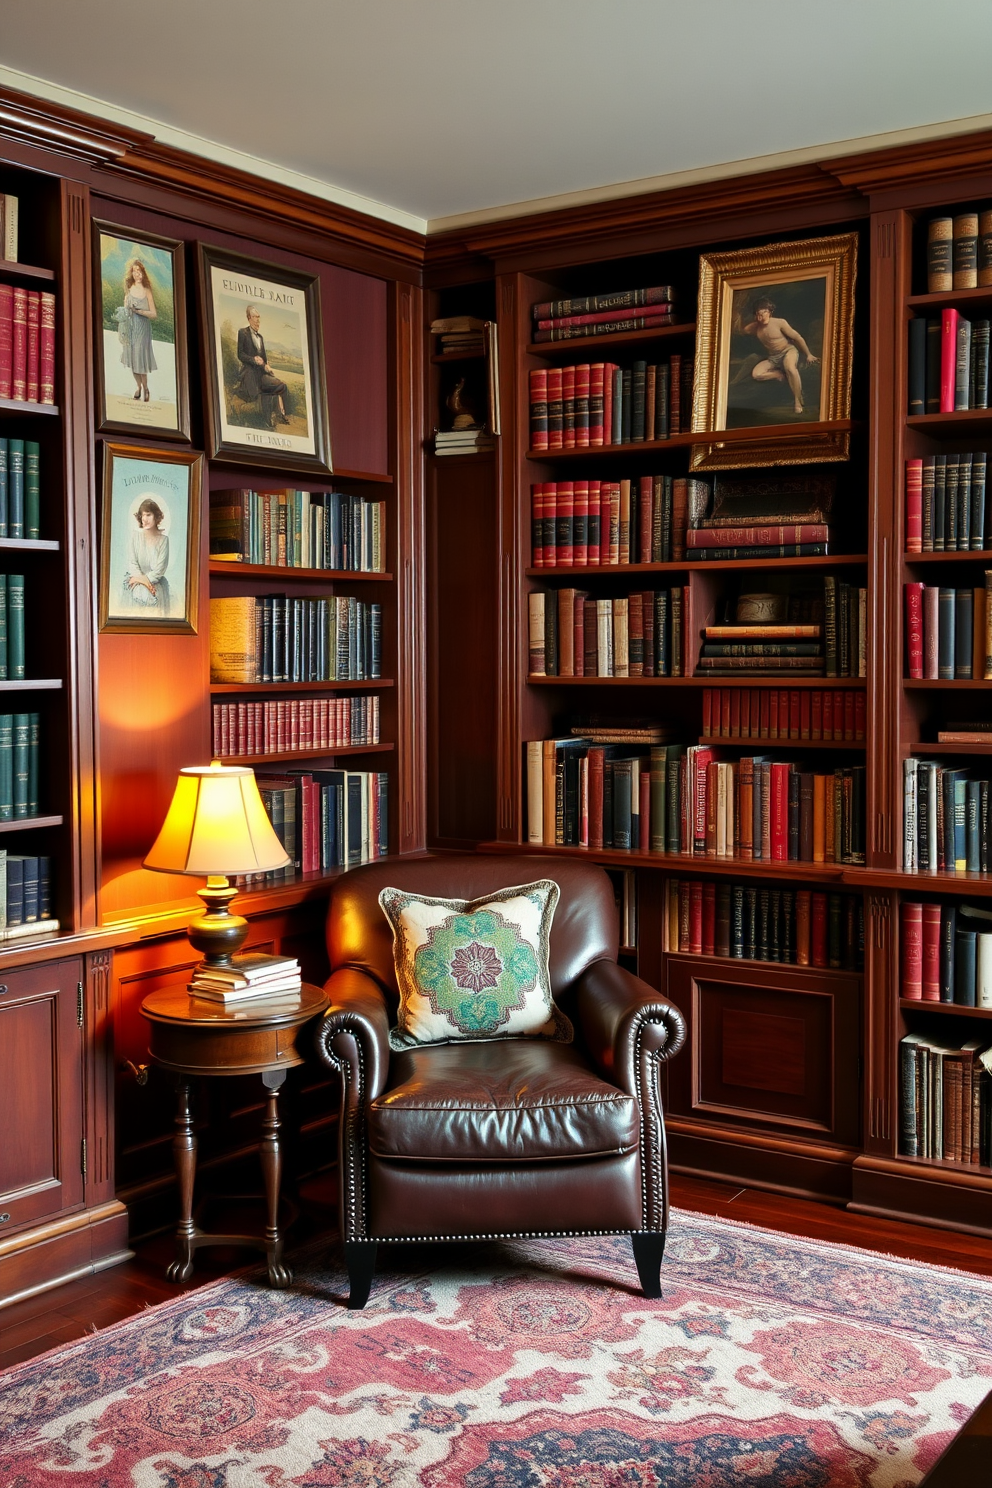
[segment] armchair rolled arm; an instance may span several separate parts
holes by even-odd
[[[680,1051],[686,1039],[686,1025],[681,1012],[647,984],[611,960],[601,959],[588,966],[574,985],[576,1021],[585,1046],[604,1076],[631,1094],[639,1094],[640,1075],[639,1064],[645,1054],[657,1060],[669,1060]]]

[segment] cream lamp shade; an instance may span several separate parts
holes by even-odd
[[[285,867],[290,861],[266,814],[251,767],[210,764],[182,768],[164,824],[144,861],[145,868],[170,873],[214,876],[266,872]]]

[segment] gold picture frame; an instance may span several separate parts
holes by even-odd
[[[104,446],[103,503],[99,597],[99,628],[101,633],[149,634],[193,634],[197,632],[200,565],[200,512],[203,454],[190,450],[106,442]]]
[[[691,470],[714,470],[841,461],[849,458],[854,306],[858,235],[853,233],[703,255],[700,260],[694,388],[691,431],[702,435],[747,430],[745,437],[703,440],[691,447]],[[768,440],[749,432],[767,428]]]

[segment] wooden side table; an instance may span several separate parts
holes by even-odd
[[[185,1282],[192,1276],[195,1249],[208,1244],[235,1244],[261,1249],[266,1254],[270,1286],[285,1287],[292,1281],[292,1272],[283,1259],[283,1243],[278,1214],[282,1166],[278,1096],[289,1069],[305,1062],[299,1040],[304,1030],[329,1004],[321,989],[304,983],[297,1003],[289,999],[248,1001],[228,1006],[190,996],[185,986],[160,990],[145,999],[140,1010],[149,1023],[149,1054],[154,1063],[179,1075],[174,1149],[182,1212],[177,1232],[177,1257],[166,1272],[170,1281]],[[194,1221],[193,1198],[197,1150],[191,1103],[192,1078],[198,1076],[230,1076],[259,1073],[267,1093],[261,1152],[267,1219],[264,1236],[211,1234],[200,1230]]]

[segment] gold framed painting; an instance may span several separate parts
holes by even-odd
[[[701,441],[692,447],[691,469],[700,470],[837,461],[849,458],[850,427],[825,430],[822,425],[849,421],[853,354],[854,293],[857,263],[858,234],[848,234],[703,255],[700,260],[692,434],[768,428],[769,439]]]
[[[196,633],[199,589],[200,505],[203,454],[166,447],[154,448],[107,442],[104,446],[103,508],[99,598],[100,631],[136,634]]]

